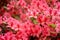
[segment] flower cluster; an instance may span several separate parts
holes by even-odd
[[[10,0],[8,1],[6,0],[6,2],[2,2],[5,0],[1,1],[0,2],[1,2],[0,7],[0,40],[60,40],[60,0]]]

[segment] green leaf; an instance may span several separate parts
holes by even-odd
[[[6,27],[8,24],[5,22],[3,22],[0,26],[2,26]]]
[[[13,14],[12,17],[18,20],[20,19],[20,15],[16,14]]]
[[[32,22],[35,24],[39,23],[35,20]]]
[[[0,23],[0,28],[3,30],[0,31],[0,35],[1,33],[4,34],[6,33],[6,26],[9,25],[5,22],[4,21],[1,25]]]
[[[5,6],[2,7],[7,11],[8,11],[7,7]]]
[[[55,28],[57,26],[54,24],[49,24],[50,27]]]
[[[18,32],[13,29],[9,27],[8,26],[6,30],[11,31],[15,34]]]
[[[1,29],[0,34],[4,34],[3,35],[8,32],[11,31],[15,34],[18,32],[16,31],[10,27],[7,27],[8,24],[5,22],[1,24],[0,27],[2,30]]]
[[[38,23],[36,19],[33,17],[30,18],[33,23],[36,24]]]
[[[29,18],[33,21],[33,20],[37,20],[33,17]]]

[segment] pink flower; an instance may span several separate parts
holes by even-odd
[[[32,34],[33,40],[35,40],[34,36],[35,36],[40,40],[47,40],[45,39],[49,36],[56,37],[57,35],[60,31],[60,2],[57,0],[12,0],[6,5],[8,6],[3,6],[0,11],[0,24],[4,23],[5,22],[9,25],[5,26],[7,25],[1,25],[1,27],[11,27],[9,28],[14,29],[11,31],[8,31],[6,34],[5,32],[3,36],[3,31],[5,31],[0,29],[1,34],[0,35],[0,40],[27,40],[31,39],[29,38]],[[16,30],[16,34],[13,33],[13,31],[14,30],[15,32]]]

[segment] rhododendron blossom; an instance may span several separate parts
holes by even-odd
[[[6,0],[1,0],[0,3],[1,3],[0,6],[0,40],[60,40],[60,0],[8,0],[10,1]]]

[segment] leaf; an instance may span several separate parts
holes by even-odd
[[[4,23],[0,24],[0,28],[6,27],[8,25],[5,21]]]
[[[3,8],[7,11],[9,11],[6,6],[3,6]]]
[[[9,24],[5,23],[1,23],[3,24],[0,24],[0,28],[2,29],[0,32],[0,34],[3,34],[3,36],[6,32],[6,26]]]
[[[33,23],[36,24],[38,23],[36,19],[33,17],[30,18]]]
[[[16,14],[13,14],[12,17],[18,20],[20,19],[20,15]]]
[[[5,23],[2,23],[0,26],[0,27],[2,30],[1,29],[0,34],[4,34],[3,35],[8,32],[11,31],[15,34],[18,32],[13,29],[9,27],[6,26],[9,24]]]
[[[13,29],[9,27],[7,27],[7,31],[11,31],[15,34],[18,32]]]
[[[4,6],[7,6],[8,2],[7,0],[0,0],[0,8]]]
[[[33,20],[37,20],[33,17],[29,18],[33,21]]]
[[[35,20],[32,22],[35,24],[39,23]]]
[[[55,28],[57,26],[54,24],[49,24],[50,27]]]

